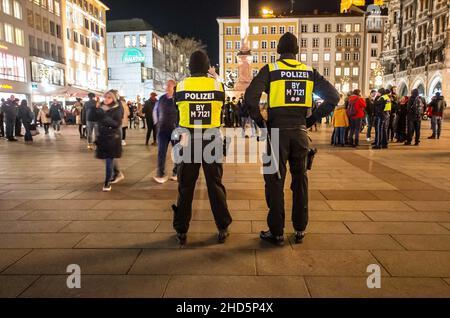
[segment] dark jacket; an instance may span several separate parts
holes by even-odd
[[[84,104],[84,108],[86,113],[86,121],[95,122],[96,122],[96,108],[97,102],[95,99],[91,99]]]
[[[17,107],[15,102],[10,100],[8,100],[3,104],[2,108],[3,114],[4,112],[5,119],[15,119],[17,116]]]
[[[52,121],[58,121],[62,120],[61,114],[62,110],[62,106],[61,105],[57,103],[53,103],[50,108],[50,117]]]
[[[245,94],[244,100],[249,111],[251,117],[260,128],[265,124],[260,111],[259,103],[263,91],[270,95],[270,75],[269,66],[265,65],[251,83]],[[315,83],[313,92],[324,100],[320,107],[313,114],[313,119],[317,121],[331,113],[339,101],[339,94],[334,86],[314,69],[311,80]],[[306,119],[308,108],[304,107],[290,107],[272,108],[268,107],[268,126],[276,128],[288,128],[297,127],[301,125],[306,125]],[[289,59],[296,59],[295,55],[282,55],[280,60]],[[314,123],[310,121],[310,126]]]
[[[158,100],[155,99],[155,100],[150,99],[146,101],[142,110],[142,114],[149,120],[153,121],[153,111],[155,106],[158,101]]]
[[[124,111],[121,105],[118,104],[106,110],[102,108],[96,109],[95,113],[94,121],[98,122],[99,137],[97,135],[96,146],[97,144],[96,152],[96,156],[98,159],[119,158],[122,156],[122,141],[121,134],[123,115]]]
[[[384,96],[379,96],[375,99],[374,106],[374,116],[379,117],[385,117],[385,110],[387,102],[383,97]]]
[[[177,127],[178,119],[178,112],[177,107],[175,103],[174,98],[168,98],[166,93],[165,95],[161,96],[157,104],[157,113],[158,123],[157,123],[159,131],[173,131]]]
[[[418,95],[412,95],[409,99],[407,106],[407,119],[410,121],[421,121],[424,112],[424,108],[426,104],[424,98]]]
[[[18,117],[22,120],[23,124],[31,124],[34,119],[34,114],[28,106],[24,105],[22,106],[20,106],[18,110]]]
[[[366,98],[366,112],[368,116],[373,116],[374,114],[374,102],[375,104],[374,100],[371,99],[373,98],[368,97],[370,98]]]

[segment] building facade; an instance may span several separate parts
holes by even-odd
[[[29,50],[24,28],[25,24],[25,10],[28,0],[1,0],[0,3],[0,98],[8,98],[12,95],[20,99],[29,99],[31,94],[31,85],[29,84],[30,74],[30,69],[28,63]]]
[[[64,49],[62,21],[62,8],[60,0],[32,1],[25,1],[26,5],[26,10],[25,14],[27,27],[26,32],[29,45],[29,62],[32,93],[31,102],[36,103],[49,102],[53,94],[57,94],[65,87],[66,81],[66,67],[64,53]]]
[[[108,70],[108,76],[109,88],[116,89],[129,100],[137,100],[139,95],[140,98],[148,98],[151,92],[155,92],[160,95],[165,93],[165,84],[168,79],[176,79],[175,74],[183,71],[180,55],[176,53],[177,48],[156,33],[153,27],[142,19],[133,19],[131,20],[118,20],[108,22],[107,46],[109,59]]]
[[[66,60],[66,76],[68,88],[67,95],[74,95],[89,91],[100,93],[104,92],[107,88],[107,59],[106,36],[106,11],[110,9],[101,2],[97,0],[65,0],[63,3],[63,35]]]
[[[446,0],[385,0],[389,13],[385,34],[384,49],[382,55],[382,62],[385,73],[384,79],[386,84],[397,86],[400,95],[409,95],[412,89],[418,89],[420,94],[430,99],[436,92],[440,92],[450,97],[450,89],[448,84],[450,79],[449,25],[448,21],[450,8]]]
[[[250,18],[250,41],[253,57],[253,76],[266,64],[275,62],[279,58],[277,47],[279,38],[286,32],[291,32],[298,37],[300,49],[298,60],[315,68],[341,91],[346,92],[356,89],[361,89],[363,93],[368,94],[376,85],[372,68],[375,68],[382,46],[383,18],[380,14],[360,12],[356,13],[325,15],[317,14],[292,17],[262,18]],[[221,77],[225,79],[238,77],[237,71],[238,67],[236,56],[240,48],[239,25],[239,19],[231,18],[219,18],[220,72]]]

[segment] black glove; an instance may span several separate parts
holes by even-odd
[[[306,124],[307,128],[309,128],[313,126],[318,120],[315,114],[313,114],[313,115],[307,118],[306,119]]]

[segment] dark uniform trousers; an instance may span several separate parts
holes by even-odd
[[[268,218],[267,220],[271,233],[276,236],[280,236],[284,234],[285,220],[284,193],[284,187],[287,171],[288,161],[292,178],[291,189],[293,193],[292,216],[293,227],[297,231],[305,231],[308,224],[308,189],[307,160],[309,145],[309,138],[306,131],[299,128],[293,128],[291,129],[280,129],[279,142],[279,152],[277,160],[281,179],[279,179],[277,174],[264,174],[266,199],[269,210]],[[268,154],[271,155],[270,147],[268,144]],[[272,139],[273,147],[277,146]]]
[[[200,169],[202,166],[206,181],[210,204],[217,228],[224,231],[232,222],[232,218],[229,212],[226,200],[226,190],[222,183],[223,169],[222,158],[224,157],[220,153],[218,162],[206,163],[203,158],[202,163],[196,163],[192,160],[191,163],[185,162],[181,162],[178,167],[178,172],[179,194],[176,213],[175,211],[173,226],[177,233],[187,233],[192,215],[192,205],[196,182],[199,176]],[[202,154],[205,147],[212,142],[217,142],[219,146],[215,148],[223,152],[223,139],[210,141],[207,140],[202,142]],[[187,147],[190,147],[192,159],[196,150],[194,146],[194,142],[190,141]]]
[[[375,126],[376,132],[375,141],[375,145],[381,147],[383,146],[386,147],[388,146],[388,131],[389,127],[390,115],[388,112],[384,112],[380,117],[380,115],[375,117]]]

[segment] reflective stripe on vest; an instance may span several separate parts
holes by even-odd
[[[268,65],[270,73],[270,93],[269,91],[270,108],[285,107],[312,107],[313,103],[313,92],[314,88],[313,73],[313,68],[305,65],[295,60],[287,59],[288,60],[279,61]]]
[[[225,99],[225,95],[223,85],[214,79],[206,77],[189,77],[178,84],[176,90],[176,102],[179,112],[179,123],[180,127],[188,128],[207,129],[220,127],[221,123],[221,116],[222,108]]]
[[[389,95],[383,95],[382,97],[386,102],[385,108],[384,111],[386,112],[390,112],[392,109],[392,103],[390,98]]]

